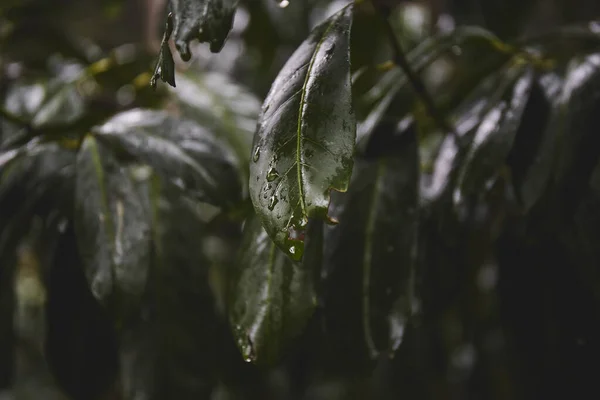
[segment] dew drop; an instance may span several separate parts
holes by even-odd
[[[335,44],[331,44],[327,50],[326,51],[326,55],[328,56],[332,56],[333,53],[335,49]]]
[[[271,212],[279,201],[276,195],[272,195],[269,200],[268,208]]]
[[[282,8],[286,8],[289,4],[289,0],[281,0],[279,3],[279,7]]]
[[[271,182],[278,178],[279,177],[279,173],[278,172],[275,168],[272,167],[268,170],[267,175],[267,182]]]
[[[291,247],[290,245],[289,252],[291,255],[295,255],[296,251],[296,250],[295,246],[292,245]]]
[[[260,148],[261,147],[257,146],[254,152],[253,157],[253,161],[256,162],[259,160],[260,156]]]

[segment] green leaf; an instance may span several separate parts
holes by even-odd
[[[508,86],[500,101],[495,104],[485,115],[476,132],[466,157],[461,166],[453,199],[455,206],[460,206],[472,196],[476,195],[485,189],[485,185],[497,176],[501,168],[505,163],[512,147],[527,104],[534,80],[534,72],[531,66],[517,66],[508,70],[505,75],[503,84]]]
[[[175,80],[175,67],[173,57],[169,45],[169,40],[171,36],[173,28],[173,20],[171,12],[167,18],[167,20],[164,34],[161,42],[159,55],[152,78],[151,79],[150,85],[155,89],[157,85],[157,79],[159,78],[164,82],[169,83],[172,87],[176,87]]]
[[[454,81],[464,80],[468,83],[453,90],[462,95],[478,82],[477,78],[506,59],[507,55],[500,53],[498,49],[503,44],[491,33],[479,27],[459,27],[450,34],[442,34],[424,41],[407,54],[407,58],[416,73],[422,73],[433,63],[457,48],[461,53],[463,58],[475,53],[483,61],[475,66],[462,66],[469,73],[464,76],[451,76]],[[413,90],[404,72],[396,66],[382,75],[379,81],[374,84],[372,88],[359,98],[357,108],[361,110],[369,110],[360,118],[357,129],[357,146],[363,151],[368,137],[383,119],[393,102],[398,102],[399,106],[394,108],[395,112],[400,109],[403,114],[411,112],[416,98]],[[458,99],[450,99],[448,103],[455,104]],[[440,93],[439,98],[445,95]]]
[[[172,117],[164,112],[136,109],[119,114],[92,130],[98,139],[133,156],[152,167],[156,173],[167,179],[191,196],[218,206],[230,206],[240,201],[241,183],[235,169],[235,162],[227,147],[216,138],[212,132],[190,120]]]
[[[371,360],[382,354],[392,356],[402,342],[404,331],[413,309],[415,297],[415,275],[419,212],[419,157],[415,126],[411,125],[404,133],[404,140],[400,148],[388,149],[388,154],[374,159],[357,162],[349,192],[334,204],[335,213],[341,222],[326,234],[324,263],[325,289],[324,302],[325,328],[335,349],[335,358],[342,360],[339,364],[360,365],[356,360]]]
[[[252,140],[256,127],[256,123],[260,109],[260,102],[251,92],[222,74],[211,72],[187,71],[175,76],[181,84],[177,90],[171,88],[171,94],[179,106],[184,116],[197,121],[214,132],[228,142],[233,151],[244,182],[248,182],[248,166],[252,144]]]
[[[545,189],[545,183],[550,173],[549,159],[544,154],[548,147],[549,119],[562,89],[563,77],[556,71],[550,71],[542,74],[535,79],[529,100],[526,106],[520,127],[517,133],[513,147],[507,161],[511,174],[511,178],[517,199],[524,211],[528,211],[537,201]]]
[[[250,164],[250,195],[256,211],[267,232],[277,245],[297,261],[302,257],[302,241],[291,237],[291,229],[304,229],[309,217],[328,219],[329,190],[346,191],[352,170],[356,124],[352,108],[350,72],[349,40],[353,9],[351,5],[346,7],[313,30],[310,36],[294,53],[278,75],[263,105],[253,146],[253,160]]]
[[[150,258],[150,220],[129,176],[125,172],[111,153],[102,148],[92,136],[88,136],[84,141],[77,158],[77,171],[75,193],[75,224],[79,247],[88,281],[95,297],[106,305],[114,307],[111,311],[128,313],[130,307],[137,308],[146,285]]]
[[[291,342],[301,334],[307,322],[315,310],[316,298],[314,287],[314,265],[292,261],[275,245],[261,225],[259,219],[254,216],[245,222],[244,234],[236,270],[233,277],[229,303],[230,313],[230,322],[239,348],[245,360],[264,365],[273,365],[281,359],[282,355],[290,346]]]
[[[211,52],[216,53],[220,52],[233,25],[235,9],[239,0],[170,0],[170,10],[172,11],[174,20],[174,33],[175,43],[183,61],[189,61],[191,57],[191,53],[189,48],[189,44],[193,39],[197,39],[201,42],[209,42]]]
[[[151,330],[140,331],[152,340],[152,381],[147,383],[155,392],[151,399],[178,398],[183,399],[208,398],[216,379],[217,365],[222,354],[220,344],[226,328],[217,317],[215,303],[208,282],[209,263],[204,254],[201,244],[205,236],[206,226],[192,207],[187,204],[176,188],[153,175],[149,183],[152,212],[154,254],[148,290]],[[140,369],[139,365],[131,371],[136,372]]]
[[[504,68],[485,78],[449,116],[455,128],[456,133],[462,138],[464,144],[469,144],[472,139],[476,129],[482,121],[485,115],[499,99],[503,92],[497,88],[502,88],[502,80],[505,70]],[[434,203],[450,192],[457,177],[461,163],[466,154],[452,135],[445,135],[441,141],[433,162],[432,172],[424,178],[425,183],[421,195],[424,203]]]

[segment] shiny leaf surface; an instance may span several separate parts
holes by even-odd
[[[454,199],[455,206],[461,206],[470,196],[478,194],[491,179],[495,178],[500,169],[504,164],[511,149],[522,119],[525,108],[528,102],[534,78],[534,73],[531,67],[525,68],[518,66],[508,70],[505,77],[507,88],[501,99],[486,113],[475,134],[469,150],[462,164],[454,194]]]
[[[332,346],[337,347],[340,357],[350,360],[365,359],[374,359],[381,353],[392,356],[402,341],[407,322],[411,315],[415,294],[416,249],[418,232],[419,159],[415,128],[413,124],[407,131],[403,145],[376,159],[357,162],[349,192],[335,203],[336,216],[340,222],[337,226],[331,227],[326,239],[324,262],[325,279],[325,296],[324,301],[326,330],[332,338]]]
[[[230,322],[239,348],[245,360],[265,365],[271,365],[279,361],[284,351],[289,348],[293,340],[301,334],[316,305],[313,265],[294,262],[275,245],[261,225],[258,217],[254,216],[245,223],[244,236],[238,262],[232,283],[230,298]]]
[[[237,202],[240,197],[240,181],[235,169],[233,158],[228,149],[208,130],[190,120],[171,117],[166,112],[135,109],[119,114],[92,130],[98,139],[135,157],[140,161],[149,165],[159,174],[195,198],[220,206],[228,206]]]
[[[252,160],[250,164],[250,195],[256,211],[267,232],[277,245],[294,259],[299,260],[302,256],[302,240],[294,238],[292,229],[304,230],[309,217],[328,219],[329,190],[346,191],[351,173],[356,124],[353,113],[351,97],[349,42],[353,5],[349,5],[313,30],[310,36],[294,53],[278,75],[263,105],[257,132],[254,138]]]
[[[150,238],[150,220],[136,191],[131,180],[111,153],[97,143],[96,139],[88,135],[84,141],[77,158],[77,172],[75,194],[75,226],[78,242],[88,281],[95,297],[107,306],[110,300],[117,301],[118,310],[137,306],[145,288],[149,266]]]
[[[182,59],[187,62],[192,57],[189,48],[189,44],[193,39],[197,39],[201,42],[209,42],[211,52],[218,53],[223,47],[233,24],[233,20],[238,0],[170,0],[170,10],[172,11],[174,20],[174,35],[175,43]]]

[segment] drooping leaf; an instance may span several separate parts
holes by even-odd
[[[171,36],[173,28],[173,21],[172,14],[168,14],[164,35],[161,42],[159,55],[150,84],[154,90],[156,88],[158,77],[164,82],[169,83],[172,87],[176,87],[175,80],[175,67],[172,53],[168,43]]]
[[[547,157],[548,145],[553,142],[546,140],[550,139],[549,118],[562,88],[563,80],[556,70],[543,74],[535,79],[527,105],[512,149],[508,157],[507,162],[511,172],[511,178],[517,199],[524,211],[528,211],[540,197],[545,188],[545,183],[550,171],[549,163],[552,159]]]
[[[415,290],[416,248],[418,235],[419,169],[419,159],[416,131],[413,123],[405,133],[404,142],[400,148],[390,149],[382,156],[357,163],[349,192],[334,204],[335,213],[340,222],[326,234],[324,263],[325,289],[324,302],[325,328],[336,350],[335,357],[342,359],[350,369],[360,365],[360,361],[372,360],[382,353],[392,356],[402,341],[405,328],[414,308]]]
[[[316,305],[316,300],[314,284],[313,265],[293,261],[275,245],[263,228],[258,218],[254,216],[245,222],[244,236],[235,273],[233,278],[230,296],[230,322],[239,348],[245,360],[264,365],[272,365],[279,361],[284,351],[288,349],[292,341],[301,334]]]
[[[170,10],[172,11],[174,20],[174,33],[175,43],[183,61],[189,61],[191,57],[189,48],[189,44],[193,39],[197,39],[201,42],[209,42],[211,52],[216,53],[220,52],[232,27],[235,9],[239,0],[170,0]]]
[[[280,72],[265,100],[254,139],[252,161],[250,165],[250,195],[256,211],[267,232],[277,245],[296,260],[302,257],[302,241],[292,237],[290,230],[294,229],[303,230],[310,217],[326,219],[330,190],[345,191],[351,174],[356,125],[352,108],[350,74],[349,40],[353,7],[349,5],[313,30],[310,36],[294,53]]]
[[[487,111],[494,105],[503,92],[497,89],[501,86],[504,68],[492,74],[482,81],[452,113],[449,117],[453,122],[456,132],[464,143],[468,144],[473,137],[475,130],[482,120]],[[461,146],[452,135],[448,135],[443,138],[435,155],[431,174],[425,176],[423,188],[421,195],[422,199],[425,203],[432,203],[436,201],[449,191],[458,175],[459,168],[466,152],[461,150]]]
[[[188,71],[175,76],[181,83],[177,90],[172,89],[171,94],[181,109],[184,116],[197,121],[227,141],[236,156],[238,167],[241,171],[245,183],[248,178],[248,167],[253,137],[260,108],[260,101],[249,91],[240,85],[236,84],[224,75],[216,73],[205,73],[197,71]]]
[[[75,227],[77,234],[79,247],[88,281],[95,297],[104,304],[113,306],[116,313],[129,312],[131,307],[136,308],[145,289],[150,259],[150,218],[135,190],[132,181],[111,153],[97,143],[95,137],[89,136],[84,140],[77,158],[77,172],[75,192]]]
[[[484,74],[509,57],[500,53],[497,47],[502,44],[493,34],[483,29],[469,26],[458,28],[449,34],[442,34],[424,41],[407,54],[407,59],[415,72],[421,73],[434,62],[453,50],[457,49],[463,54],[476,54],[485,60],[477,65],[462,69],[468,70],[468,76],[452,77],[454,81],[467,81],[462,86],[452,89],[461,95],[469,90],[477,81],[477,77]],[[383,74],[378,82],[358,100],[358,108],[369,110],[360,118],[357,129],[357,146],[363,150],[368,137],[385,116],[393,102],[399,103],[401,112],[406,113],[411,112],[416,96],[404,72],[399,67],[394,67]],[[447,102],[454,105],[457,99],[453,98]],[[438,97],[444,97],[441,92]]]
[[[484,190],[487,183],[497,175],[500,169],[505,163],[514,141],[522,119],[525,108],[528,102],[534,79],[534,73],[532,67],[525,67],[517,66],[508,70],[505,77],[507,88],[501,99],[488,111],[479,125],[467,154],[461,166],[453,199],[455,206],[461,206],[470,197]]]
[[[208,398],[215,382],[222,339],[225,327],[216,316],[216,308],[208,282],[209,263],[204,254],[201,244],[205,234],[205,225],[199,218],[194,208],[188,207],[177,189],[153,175],[150,181],[154,249],[148,296],[150,310],[149,319],[153,330],[141,333],[151,336],[153,358],[152,373],[153,381],[148,383],[155,393],[151,399],[178,398]],[[132,372],[139,372],[136,367]]]
[[[229,206],[239,201],[241,192],[239,176],[236,172],[233,157],[228,149],[208,130],[188,119],[173,118],[164,112],[136,109],[119,114],[92,130],[98,139],[133,156],[152,167],[156,172],[195,198],[220,206]]]
[[[74,158],[72,152],[62,149],[54,144],[44,144],[33,143],[19,151],[10,151],[14,156],[0,167],[0,363],[0,389],[13,384],[15,359],[14,347],[15,343],[14,314],[16,302],[13,283],[15,266],[17,262],[17,248],[29,230],[32,219],[37,215],[45,215],[54,205],[54,200],[65,187],[65,183],[72,179],[73,172],[72,167]],[[1,153],[0,158],[7,153]]]

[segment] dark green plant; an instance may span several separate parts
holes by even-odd
[[[9,23],[1,41],[0,128],[0,390],[15,398],[74,399],[329,398],[543,398],[558,393],[574,395],[593,386],[593,370],[578,364],[600,354],[600,251],[600,22],[573,24],[533,35],[493,32],[479,26],[459,26],[449,31],[411,30],[404,20],[409,6],[399,1],[347,1],[325,12],[326,1],[289,1],[290,15],[274,1],[170,0],[154,73],[148,73],[154,58],[143,46],[126,44],[109,51],[62,31],[47,17],[39,28],[57,35],[39,54],[23,54],[18,45],[35,38],[25,27],[44,3],[31,0],[0,5],[0,22]],[[253,63],[234,62],[229,75],[195,63],[185,70],[174,61],[170,38],[182,60],[191,61],[196,38],[222,57],[230,42],[260,54]],[[239,5],[252,21],[242,34],[234,32],[234,15]],[[302,40],[290,33],[294,23],[309,36]],[[566,300],[554,294],[565,287]],[[276,59],[287,48],[287,61]],[[321,22],[309,22],[311,11]]]

